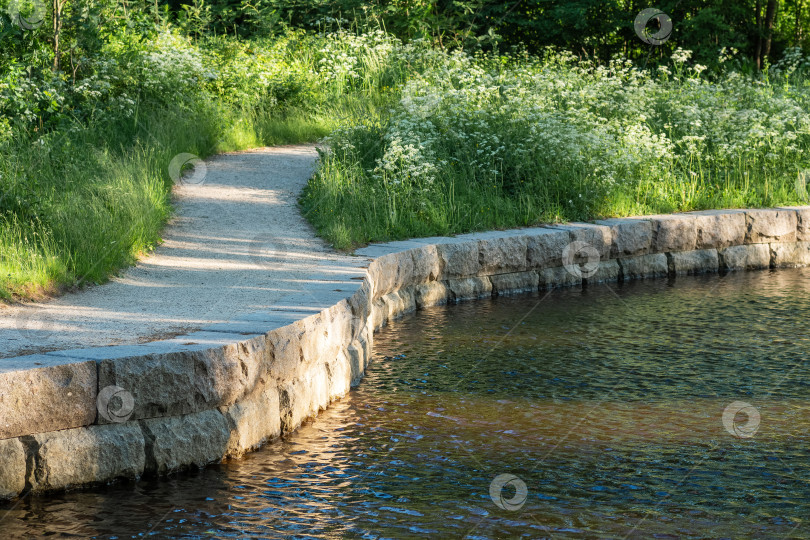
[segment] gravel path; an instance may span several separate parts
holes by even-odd
[[[357,275],[358,269],[367,266],[368,258],[339,255],[319,240],[297,209],[297,197],[316,167],[317,153],[314,146],[285,146],[216,156],[205,163],[208,172],[200,184],[177,184],[175,192],[177,214],[164,232],[164,242],[155,252],[108,283],[63,296],[53,301],[0,308],[0,358],[71,348],[139,343],[163,339],[283,303],[285,299],[297,306],[305,305],[309,288],[314,287],[340,295],[339,283]]]

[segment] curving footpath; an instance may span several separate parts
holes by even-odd
[[[242,287],[251,293],[214,310],[218,316],[212,321],[192,320],[191,330],[175,337],[136,344],[70,348],[0,359],[0,498],[12,498],[26,492],[45,492],[197,466],[239,456],[291,431],[348,392],[361,379],[371,357],[374,331],[393,318],[426,306],[509,293],[621,280],[671,278],[689,274],[810,265],[810,207],[759,210],[729,210],[642,217],[396,242],[369,246],[348,257],[329,252],[308,230],[306,239],[289,224],[269,233],[254,230],[215,249],[222,265],[208,272],[192,269],[200,288],[210,287],[225,297],[229,288],[209,285],[213,275],[228,275],[248,259],[254,262]],[[211,162],[234,160],[238,165],[284,155],[284,149],[223,156]],[[249,278],[268,272],[261,245],[272,244],[271,283],[251,289]],[[155,337],[155,328],[143,329],[136,319],[134,340]],[[162,288],[156,285],[148,300],[158,306],[168,301]],[[151,256],[122,278],[125,282],[152,262]],[[273,191],[273,171],[263,175],[266,190]],[[190,282],[185,293],[200,301],[197,286]],[[173,257],[171,245],[160,249],[154,257]],[[290,147],[285,151],[311,153],[312,148]],[[82,293],[63,300],[81,304]],[[294,214],[294,192],[285,203]],[[217,185],[215,171],[205,184]]]

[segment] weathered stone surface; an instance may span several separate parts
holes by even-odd
[[[364,319],[369,319],[371,315],[373,303],[373,290],[374,286],[369,276],[363,282],[357,292],[348,299],[348,303],[351,309],[353,317],[356,317]]]
[[[301,395],[304,396],[308,395],[310,399],[307,414],[308,417],[313,417],[323,410],[327,408],[330,402],[330,373],[326,363],[321,363],[311,368],[303,379],[302,391]]]
[[[369,268],[368,272],[371,277],[374,284],[374,299],[379,298],[410,284],[414,281],[414,259],[410,250],[390,254],[379,258],[372,262]]]
[[[353,316],[348,301],[343,301],[328,310],[271,332],[268,337],[273,349],[273,355],[268,372],[269,378],[279,383],[285,383],[305,376],[312,367],[334,359],[351,342],[353,336],[361,334],[366,326],[370,324],[369,320]],[[381,299],[376,302],[382,310],[385,306]]]
[[[565,248],[571,241],[569,231],[549,228],[537,230],[527,237],[527,261],[530,268],[534,268],[538,270],[546,268],[554,268],[562,265],[562,255]]]
[[[771,261],[771,251],[768,244],[752,244],[750,245],[740,245],[727,247],[718,251],[720,267],[723,270],[731,271],[736,270],[747,270],[769,268]]]
[[[797,241],[802,242],[810,242],[810,207],[800,207],[796,209],[797,215]]]
[[[194,465],[201,467],[209,463],[219,461],[226,455],[231,437],[231,432],[227,419],[217,410],[208,410],[201,412],[182,416],[148,419],[140,422],[142,428],[146,450],[146,472],[164,474]]]
[[[527,267],[527,238],[523,236],[509,236],[505,237],[482,240],[478,241],[479,255],[480,275],[486,275],[526,271]]]
[[[268,377],[278,383],[291,380],[298,376],[304,367],[304,359],[301,344],[301,340],[307,328],[307,321],[320,320],[320,314],[272,331],[268,335],[268,339],[273,351],[273,357],[268,370]]]
[[[90,425],[96,418],[97,375],[95,362],[56,357],[47,355],[33,355],[24,357],[0,359],[0,439]]]
[[[292,432],[300,426],[303,422],[314,414],[312,405],[315,400],[314,395],[318,392],[318,388],[313,388],[312,383],[316,381],[309,380],[297,380],[286,383],[279,387],[280,421],[281,420],[282,434],[287,434]]]
[[[770,251],[773,257],[773,262],[776,267],[800,267],[810,265],[810,242],[799,242],[795,243],[776,243],[770,244]]]
[[[717,250],[713,249],[707,250],[697,250],[685,252],[676,252],[667,254],[670,274],[679,275],[691,275],[705,273],[718,272],[719,268],[719,259]]]
[[[746,230],[746,222],[745,213],[740,210],[707,210],[709,211],[690,212],[684,215],[694,216],[696,228],[696,249],[709,249],[714,248],[718,249],[733,246],[740,245],[744,242]]]
[[[452,279],[447,281],[447,286],[450,290],[451,300],[457,301],[487,297],[491,295],[492,288],[492,284],[488,277],[475,277],[463,279]]]
[[[273,350],[265,336],[236,342],[232,341],[224,347],[199,351],[193,355],[197,411],[234,403],[254,388],[258,382],[266,377],[273,358]]]
[[[666,254],[662,253],[658,253],[620,259],[618,261],[621,269],[622,279],[626,281],[638,279],[645,279],[667,277],[669,273],[669,268]]]
[[[754,209],[745,211],[747,228],[745,239],[745,244],[753,244],[779,242],[795,242],[797,237],[798,220],[796,212],[792,210],[776,209]]]
[[[341,350],[335,359],[326,363],[328,379],[328,403],[343,397],[348,393],[351,387],[352,377],[352,368],[347,351]]]
[[[421,309],[427,307],[444,304],[449,297],[450,293],[445,283],[441,281],[435,281],[428,283],[415,286],[413,289],[414,300],[416,304],[417,308]]]
[[[349,385],[356,386],[362,380],[367,363],[367,359],[365,355],[364,347],[359,343],[352,343],[347,349],[346,354],[349,360],[351,381]]]
[[[392,320],[412,311],[416,310],[416,303],[412,289],[408,288],[390,293],[382,298],[383,307],[382,308],[386,321]]]
[[[697,239],[696,221],[694,217],[684,214],[677,214],[673,215],[652,216],[639,219],[649,219],[652,223],[653,237],[651,247],[652,253],[662,253],[695,250]]]
[[[353,342],[347,347],[346,354],[349,362],[350,374],[350,386],[356,386],[362,379],[364,372],[368,365],[371,359],[373,334],[370,329],[365,331]]]
[[[258,389],[235,404],[220,409],[226,420],[229,430],[229,436],[226,452],[226,457],[240,457],[245,453],[259,447],[266,442],[278,438],[281,434],[281,427],[278,390],[274,387],[267,387]]]
[[[352,341],[353,318],[350,306],[344,301],[323,312],[317,316],[303,321],[303,331],[300,338],[302,357],[308,367],[324,361],[334,359],[339,351]]]
[[[410,254],[413,261],[413,267],[411,279],[409,283],[404,283],[403,286],[416,285],[435,281],[439,278],[441,271],[441,264],[437,246],[433,245],[430,245],[410,250]]]
[[[117,478],[135,478],[143,473],[145,464],[144,439],[141,430],[135,422],[128,423],[80,428],[37,434],[32,436],[35,451],[33,472],[28,479],[34,491],[43,491],[64,489],[94,483],[108,482]]]
[[[612,242],[612,231],[611,227],[596,224],[580,223],[571,223],[564,225],[555,225],[554,228],[568,231],[570,235],[570,242],[582,242],[594,248],[599,254],[601,259],[606,259],[610,258]]]
[[[582,276],[572,272],[563,267],[542,269],[538,272],[540,289],[546,289],[571,286],[581,284],[582,280]]]
[[[647,220],[633,219],[620,219],[615,219],[602,220],[594,222],[597,224],[610,227],[612,240],[610,255],[611,258],[616,258],[643,255],[649,253],[652,241],[652,222]]]
[[[784,207],[780,209],[788,211],[795,211],[797,218],[797,236],[796,240],[799,242],[810,242],[810,206],[794,206],[792,207]]]
[[[599,283],[617,281],[621,273],[621,269],[617,261],[613,260],[600,261],[598,268],[594,273],[589,273],[583,276],[587,283]]]
[[[371,319],[375,329],[380,328],[389,321],[412,311],[416,309],[416,300],[412,289],[408,288],[400,291],[394,291],[381,298],[374,303],[374,308]]]
[[[0,440],[0,500],[10,499],[15,497],[21,493],[25,487],[26,473],[26,454],[24,445],[18,438]]]
[[[187,414],[233,403],[253,388],[258,380],[265,377],[273,356],[272,348],[265,337],[249,338],[239,335],[210,332],[200,332],[153,345],[154,354],[103,359],[99,363],[99,388],[118,386],[133,395],[135,407],[131,419],[140,419]]]
[[[478,242],[465,242],[463,243],[457,243],[443,244],[438,246],[438,253],[441,263],[441,279],[447,279],[464,278],[473,276],[477,276],[480,270]]]
[[[536,271],[527,271],[514,273],[500,274],[490,276],[490,280],[492,284],[492,292],[496,295],[506,295],[538,290],[539,277]]]
[[[370,319],[374,329],[377,330],[384,326],[387,321],[387,308],[381,299],[377,299],[373,304]]]
[[[373,285],[372,301],[378,299],[393,289],[395,285],[396,275],[389,267],[397,258],[396,254],[391,254],[376,258],[370,264],[368,270],[370,281]]]

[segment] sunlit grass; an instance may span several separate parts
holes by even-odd
[[[180,152],[200,156],[261,146],[318,141],[329,135],[319,171],[305,189],[300,208],[321,235],[339,249],[349,249],[367,242],[532,225],[537,223],[714,208],[768,206],[803,202],[794,182],[800,170],[810,169],[810,83],[797,75],[774,82],[727,76],[711,80],[679,64],[668,74],[645,74],[622,62],[609,66],[580,65],[560,54],[541,59],[523,55],[473,56],[432,49],[424,43],[404,44],[384,33],[315,35],[296,31],[278,38],[243,42],[223,36],[195,42],[170,33],[148,43],[117,42],[123,59],[141,58],[140,71],[119,73],[94,81],[95,88],[117,88],[100,102],[82,94],[70,108],[50,117],[51,129],[25,124],[0,152],[0,299],[30,298],[82,284],[102,282],[160,243],[160,232],[172,212],[168,164]]]
[[[324,156],[322,167],[305,191],[301,206],[317,231],[339,249],[349,249],[369,242],[533,225],[543,223],[721,208],[767,207],[806,203],[806,192],[796,186],[802,170],[810,172],[810,83],[800,74],[770,73],[778,82],[747,78],[732,72],[706,76],[683,63],[687,53],[679,52],[670,73],[642,71],[622,60],[605,67],[575,60],[570,55],[553,53],[544,58],[447,56],[401,86],[400,99],[387,115],[337,130],[330,138],[331,150]]]

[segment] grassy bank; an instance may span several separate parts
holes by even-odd
[[[803,171],[810,171],[810,83],[807,60],[796,56],[751,79],[732,68],[709,75],[689,58],[689,51],[676,50],[669,65],[647,72],[621,59],[603,67],[556,51],[542,56],[441,54],[430,67],[403,84],[398,104],[384,118],[337,130],[330,138],[332,150],[323,158],[323,167],[308,187],[302,205],[319,232],[341,249],[373,241],[529,225],[546,222],[731,207],[763,207],[807,202]]]
[[[216,152],[328,138],[329,148],[301,200],[302,210],[321,235],[341,250],[373,241],[573,220],[708,208],[768,206],[806,202],[800,173],[810,169],[810,61],[796,55],[756,76],[740,75],[732,59],[722,58],[728,69],[710,74],[679,49],[668,64],[646,72],[622,59],[603,66],[552,51],[542,55],[450,52],[420,41],[405,43],[381,31],[317,33],[291,30],[272,38],[184,37],[167,26],[147,36],[115,33],[93,57],[84,59],[81,77],[9,63],[0,69],[0,299],[29,298],[88,282],[100,282],[160,242],[160,230],[171,214],[169,162],[181,152],[204,157]]]
[[[271,40],[240,41],[224,37],[194,41],[168,31],[149,40],[113,38],[82,81],[73,82],[44,70],[31,72],[12,65],[0,72],[0,148],[0,299],[35,298],[89,282],[101,282],[159,243],[161,229],[171,214],[169,163],[180,152],[201,156],[251,147],[319,140],[339,126],[374,115],[390,99],[383,89],[397,84],[375,59],[381,45],[373,38],[355,44],[345,36],[322,36],[293,32]],[[349,50],[367,59],[349,75],[335,59]]]

